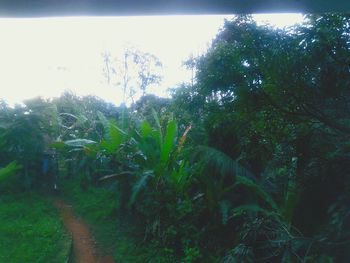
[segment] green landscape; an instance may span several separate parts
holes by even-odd
[[[204,55],[189,58],[183,65],[194,73],[191,81],[171,90],[171,98],[159,97],[148,92],[151,86],[160,82],[162,77],[157,70],[162,64],[155,55],[129,49],[125,55],[124,68],[114,68],[107,56],[105,74],[108,82],[119,69],[125,103],[117,106],[94,96],[80,96],[67,92],[56,98],[32,98],[14,106],[3,100],[0,104],[0,263],[64,263],[68,262],[173,263],[348,263],[350,258],[350,15],[336,14],[305,15],[303,23],[282,29],[256,23],[251,16],[238,16],[226,22]],[[67,218],[86,226],[93,237],[93,256],[110,260],[79,261],[77,241],[67,222]],[[136,69],[136,74],[129,74],[130,67]]]

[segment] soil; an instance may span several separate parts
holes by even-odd
[[[90,231],[88,226],[83,222],[83,220],[75,216],[73,209],[71,205],[67,204],[61,199],[57,199],[53,201],[55,205],[58,209],[63,219],[64,224],[67,229],[71,234],[73,239],[73,247],[75,263],[115,263],[113,257],[109,255],[101,255],[97,248],[96,243]]]

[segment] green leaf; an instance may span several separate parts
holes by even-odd
[[[153,108],[152,110],[152,114],[156,123],[157,127],[157,129],[154,135],[154,137],[155,137],[160,148],[161,150],[162,146],[162,139],[163,141],[162,136],[163,138],[162,134],[162,130],[159,118],[157,113]]]
[[[142,189],[146,187],[148,180],[152,177],[154,177],[154,173],[153,170],[147,170],[142,173],[139,180],[134,184],[132,191],[131,197],[129,202],[129,206],[133,205],[136,200],[137,197]]]
[[[103,126],[106,132],[109,128],[109,124],[110,124],[108,120],[104,115],[102,112],[98,111],[97,114],[98,118]]]
[[[91,144],[95,144],[96,142],[92,140],[84,139],[76,139],[72,140],[69,140],[64,142],[67,146],[74,147],[85,147],[87,145]]]
[[[241,185],[247,188],[248,188],[265,201],[269,206],[275,210],[278,210],[278,206],[277,205],[273,199],[268,193],[264,191],[262,187],[256,183],[251,179],[246,177],[240,176],[236,176],[236,186]]]
[[[65,142],[61,141],[56,141],[54,142],[49,144],[50,147],[56,149],[61,149],[65,148],[66,145]]]
[[[141,124],[140,129],[140,133],[143,138],[144,138],[148,137],[152,135],[152,128],[149,123],[145,119]]]
[[[294,179],[289,179],[287,191],[285,195],[284,206],[283,204],[282,213],[288,223],[291,223],[292,221],[295,209],[299,201],[300,193],[298,189],[297,190],[297,185]]]
[[[163,164],[167,163],[170,157],[170,155],[174,147],[177,130],[177,125],[175,121],[170,121],[167,126],[166,133],[163,144],[161,150],[160,160],[162,164]]]
[[[198,146],[196,149],[196,154],[203,163],[205,165],[209,165],[215,167],[218,173],[223,176],[229,174],[236,176],[241,176],[254,178],[254,175],[247,169],[234,160],[223,152],[214,148],[206,146]]]
[[[13,161],[6,166],[2,168],[0,168],[0,182],[4,181],[9,177],[11,176],[16,172],[22,168],[20,165],[19,165],[14,161]]]
[[[229,219],[229,210],[231,205],[229,201],[225,200],[224,200],[219,203],[221,216],[222,216],[222,224],[225,225],[226,225]]]
[[[156,123],[158,129],[161,129],[161,126],[158,114],[157,113],[153,108],[152,110],[152,114]]]
[[[116,151],[121,144],[125,141],[126,137],[126,133],[120,129],[115,125],[110,122],[109,124],[108,133],[106,136],[106,140],[104,140],[100,143],[101,147],[107,151],[107,152],[112,153]]]
[[[178,169],[174,169],[171,174],[171,179],[173,184],[177,190],[178,191],[184,191],[187,184],[188,184],[190,176],[189,178],[189,176],[188,169],[187,171],[188,162],[184,160],[181,160],[179,164],[179,165]]]

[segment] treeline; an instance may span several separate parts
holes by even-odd
[[[258,25],[248,16],[241,16],[226,22],[206,54],[187,63],[197,72],[193,83],[175,89],[170,100],[147,94],[129,108],[113,106],[93,97],[80,98],[69,94],[50,101],[38,100],[27,101],[25,105],[11,108],[2,103],[0,113],[1,159],[3,166],[14,160],[23,167],[16,182],[12,182],[14,188],[43,187],[45,180],[40,174],[40,162],[37,158],[43,150],[43,135],[48,134],[56,141],[50,145],[58,153],[59,183],[74,181],[83,189],[103,187],[118,194],[118,204],[111,216],[132,222],[142,230],[144,242],[157,242],[157,246],[172,256],[163,262],[347,262],[349,257],[350,173],[350,16],[337,14],[307,15],[303,24],[283,30]]]

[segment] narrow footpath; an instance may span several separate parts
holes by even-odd
[[[58,210],[59,210],[64,222],[64,224],[67,229],[72,235],[73,239],[73,243],[74,255],[75,263],[115,263],[112,256],[108,256],[100,255],[96,247],[96,243],[87,225],[80,219],[75,216],[71,205],[66,204],[63,200],[59,199],[55,199],[54,203]]]

